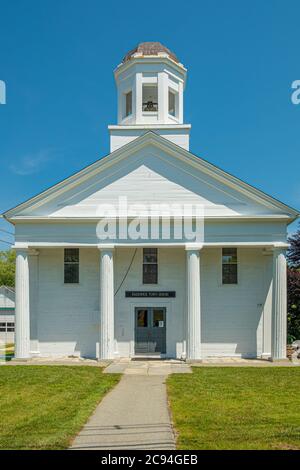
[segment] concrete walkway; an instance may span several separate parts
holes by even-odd
[[[102,401],[98,406],[95,412],[73,442],[71,449],[76,450],[95,450],[134,449],[151,450],[175,449],[175,440],[168,408],[165,380],[166,375],[147,375],[138,373],[138,375],[130,374],[125,374],[119,383]]]
[[[105,368],[104,373],[121,373],[127,375],[144,375],[151,376],[155,375],[164,376],[175,373],[192,373],[191,367],[187,364],[181,361],[177,360],[135,360],[121,359],[121,360],[113,362]]]

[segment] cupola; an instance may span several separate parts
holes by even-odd
[[[112,151],[149,130],[156,132],[161,135],[188,149],[190,125],[183,125],[183,95],[187,71],[175,54],[159,42],[143,42],[126,54],[118,67],[114,71],[118,95],[118,126],[109,126],[111,138],[111,151]]]

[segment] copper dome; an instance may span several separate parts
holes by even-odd
[[[132,58],[134,54],[140,54],[144,56],[153,56],[157,55],[157,56],[161,53],[163,53],[168,54],[171,59],[178,63],[179,63],[179,61],[175,54],[159,42],[142,42],[144,43],[140,43],[133,49],[126,54],[122,61],[124,63],[128,61]]]

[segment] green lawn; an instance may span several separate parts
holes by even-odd
[[[101,399],[119,380],[119,375],[102,374],[102,370],[97,367],[75,366],[0,366],[0,449],[62,449],[67,448],[70,441],[82,427]]]
[[[178,434],[177,441],[177,448],[183,449],[300,449],[300,368],[276,367],[269,368],[205,367],[193,368],[193,375],[174,375],[168,377],[167,384],[169,397],[175,427]]]

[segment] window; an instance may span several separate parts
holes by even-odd
[[[126,117],[132,114],[132,91],[129,91],[129,92],[125,94],[125,117]]]
[[[143,112],[157,112],[158,110],[158,90],[157,85],[151,85],[145,84],[143,85],[142,98],[142,108]]]
[[[15,330],[15,326],[14,322],[1,322],[0,325],[0,332],[14,332]]]
[[[157,249],[155,248],[147,248],[143,249],[143,283],[146,284],[157,284],[158,280],[158,274],[157,253]]]
[[[223,248],[222,251],[222,283],[225,284],[237,284],[237,249],[235,248]]]
[[[164,323],[164,310],[155,308],[153,310],[153,327],[155,328],[159,327],[163,327]]]
[[[173,116],[175,117],[176,113],[176,98],[175,93],[170,90],[169,89],[168,98],[168,113]]]
[[[76,249],[65,249],[64,252],[64,283],[69,284],[79,283],[79,249],[74,248]]]
[[[143,328],[148,326],[148,310],[140,309],[142,310],[138,310],[137,315],[137,326]]]
[[[14,323],[12,322],[8,322],[7,325],[7,332],[14,332]]]

